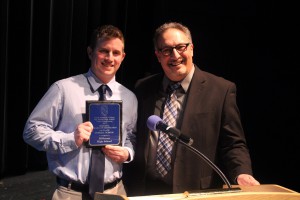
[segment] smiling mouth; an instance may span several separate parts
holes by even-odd
[[[102,66],[107,67],[114,67],[114,65],[110,63],[102,63]]]
[[[175,67],[183,63],[183,60],[182,60],[179,62],[180,61],[169,63],[169,66],[174,67]]]

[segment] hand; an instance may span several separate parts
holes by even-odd
[[[121,163],[125,162],[128,158],[129,157],[129,153],[127,149],[123,147],[118,146],[106,145],[106,146],[102,148],[102,150],[105,154],[107,156],[116,162]]]
[[[88,141],[90,137],[91,133],[93,129],[93,126],[91,122],[87,121],[87,122],[82,123],[78,125],[75,131],[74,136],[76,145],[79,147],[83,144],[81,143]]]
[[[237,177],[237,181],[238,185],[245,186],[249,186],[260,185],[260,184],[253,176],[246,174],[241,174]]]

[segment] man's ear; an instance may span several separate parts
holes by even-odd
[[[87,53],[90,60],[92,58],[92,54],[93,50],[89,45],[87,48]]]
[[[160,55],[158,51],[156,50],[155,49],[155,54],[158,61],[160,64]]]
[[[126,53],[124,52],[122,57],[122,61],[123,61],[126,55]]]

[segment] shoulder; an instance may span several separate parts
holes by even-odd
[[[145,77],[141,78],[137,80],[136,85],[138,85],[144,83],[152,82],[159,79],[162,79],[163,75],[163,73],[157,73],[155,74],[149,75]]]
[[[75,83],[75,85],[78,81],[82,81],[85,80],[86,82],[86,78],[85,74],[80,74],[72,76],[62,79],[61,79],[55,82],[62,84]]]
[[[72,76],[62,79],[58,80],[53,83],[53,85],[57,85],[59,87],[67,87],[72,86],[72,87],[76,86],[80,86],[83,83],[87,83],[86,78],[84,74],[81,74]]]
[[[136,84],[135,85],[135,90],[138,91],[142,91],[140,90],[146,91],[154,89],[152,88],[156,88],[160,85],[163,78],[163,73],[159,73],[157,74],[153,74],[137,80]]]
[[[133,91],[128,88],[120,83],[116,82],[116,85],[115,86],[120,92],[122,96],[123,97],[130,98],[132,101],[132,99],[136,99],[136,97]]]
[[[224,88],[233,87],[235,87],[235,83],[221,76],[216,75],[206,71],[202,70],[201,70],[198,68],[195,70],[194,77],[193,81],[194,80],[208,86],[212,86]]]

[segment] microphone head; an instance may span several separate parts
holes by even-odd
[[[149,117],[147,121],[147,126],[150,130],[155,131],[157,130],[157,124],[163,120],[159,117],[155,115],[153,115]]]

